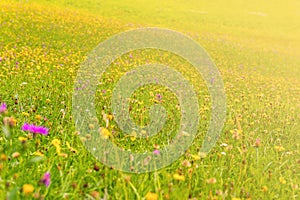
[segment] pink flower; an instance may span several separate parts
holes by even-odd
[[[37,126],[30,124],[25,123],[22,127],[23,132],[24,131],[28,131],[33,133],[36,134],[48,135],[48,131],[49,131],[48,129],[42,126]]]
[[[0,106],[0,114],[3,113],[5,113],[7,110],[7,105],[4,103],[3,102]]]
[[[261,144],[261,140],[260,139],[256,139],[255,143],[255,147],[259,147]]]
[[[156,94],[156,99],[160,101],[161,99],[162,101],[162,95],[160,94]]]
[[[153,154],[160,155],[160,151],[157,149],[156,148],[153,152]]]
[[[47,187],[50,185],[51,180],[50,176],[50,172],[46,172],[43,176],[41,180],[39,181],[42,183]]]

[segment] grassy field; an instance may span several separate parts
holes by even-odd
[[[300,193],[300,133],[300,2],[295,0],[279,1],[251,1],[245,2],[236,0],[199,2],[195,0],[139,1],[127,0],[117,1],[65,0],[61,1],[55,0],[12,1],[2,0],[0,4],[0,106],[0,199],[189,199],[300,199]],[[137,66],[147,63],[160,63],[168,65],[180,72],[194,86],[199,103],[199,132],[192,145],[184,155],[170,166],[154,172],[139,174],[121,172],[104,165],[93,157],[86,149],[82,142],[91,139],[76,130],[72,113],[72,98],[77,71],[89,53],[101,42],[115,34],[141,27],[159,27],[173,29],[188,35],[203,46],[210,55],[221,73],[226,91],[227,105],[227,119],[220,138],[210,153],[205,156],[198,153],[207,131],[211,112],[211,102],[209,93],[204,81],[190,65],[187,61],[171,53],[159,50],[137,50],[124,55],[113,62],[110,67],[104,74],[97,90],[95,103],[100,127],[106,127],[104,136],[113,141],[120,147],[138,152],[159,150],[166,146],[178,128],[180,121],[180,114],[176,97],[167,87],[156,85],[149,85],[139,88],[130,98],[130,115],[136,123],[143,126],[149,124],[149,108],[154,104],[159,104],[165,108],[168,115],[166,123],[160,133],[153,137],[141,139],[134,134],[127,137],[117,125],[112,114],[110,99],[114,88],[121,77]],[[25,123],[49,128],[49,135],[34,134],[23,127]],[[46,174],[50,173],[51,181]]]

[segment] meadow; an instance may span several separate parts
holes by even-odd
[[[194,0],[141,1],[125,0],[107,1],[73,0],[32,0],[1,0],[0,6],[0,199],[144,199],[148,200],[167,199],[299,199],[300,167],[300,97],[300,4],[297,0],[252,1],[247,2],[232,0],[224,2],[219,0],[202,2]],[[167,114],[167,120],[163,128],[157,135],[147,138],[138,138],[136,134],[125,135],[114,119],[110,102],[113,90],[122,76],[137,66],[149,63],[160,63],[168,65],[180,72],[194,86],[199,104],[198,112],[201,118],[198,128],[198,133],[191,146],[177,161],[162,169],[153,172],[137,174],[119,171],[100,163],[82,144],[92,138],[79,132],[75,127],[72,102],[75,81],[80,65],[97,45],[115,34],[142,27],[158,27],[171,29],[184,33],[200,44],[207,51],[218,68],[223,79],[226,95],[227,113],[225,125],[215,147],[207,154],[200,154],[199,150],[206,134],[211,114],[211,97],[204,81],[186,60],[169,52],[151,49],[137,50],[126,54],[115,60],[102,76],[95,95],[96,121],[102,128],[101,135],[121,147],[136,152],[150,151],[158,152],[170,142],[180,124],[180,108],[178,100],[172,91],[166,87],[152,84],[141,87],[130,97],[130,115],[135,123],[145,127],[149,122],[149,108],[154,104],[163,106]],[[89,128],[93,128],[94,124],[88,124]]]

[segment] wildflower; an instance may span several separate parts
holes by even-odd
[[[209,178],[211,179],[207,179],[206,182],[209,184],[215,184],[217,182],[216,178]]]
[[[7,126],[13,127],[16,126],[17,120],[13,117],[5,117],[3,120],[4,125]]]
[[[268,187],[267,186],[263,186],[262,189],[263,192],[267,192],[268,191]]]
[[[38,156],[44,156],[44,154],[39,151],[37,151],[33,153],[35,154],[33,155]]]
[[[50,185],[51,180],[50,176],[50,172],[46,172],[43,176],[40,181],[42,183],[47,187]]]
[[[260,139],[256,139],[255,144],[255,145],[253,146],[258,147],[261,145],[261,140]]]
[[[27,195],[31,194],[34,190],[34,186],[33,186],[30,184],[24,184],[22,188],[23,193],[26,195]]]
[[[30,114],[26,112],[22,112],[22,115],[28,117],[30,116]]]
[[[299,188],[298,184],[293,184],[292,187],[295,191],[296,190]]]
[[[160,151],[157,149],[156,148],[153,152],[153,154],[160,155]]]
[[[92,197],[96,199],[99,199],[100,195],[99,192],[95,191],[92,191],[91,194]]]
[[[18,152],[14,152],[12,155],[13,158],[18,158],[20,155],[20,153]]]
[[[191,163],[187,160],[185,160],[182,162],[182,166],[187,167],[191,167]]]
[[[280,146],[276,146],[274,147],[276,151],[284,151],[285,149],[283,146],[279,145]]]
[[[185,179],[185,177],[184,176],[177,173],[176,172],[173,176],[174,179],[177,180],[184,181]]]
[[[36,115],[35,118],[36,119],[39,121],[43,118],[42,117],[41,115]]]
[[[285,181],[284,177],[280,177],[279,180],[281,184],[286,184],[286,179]]]
[[[18,140],[21,142],[26,142],[27,140],[27,138],[20,136],[19,138],[18,136]]]
[[[0,114],[5,113],[7,110],[7,105],[4,103],[3,102],[0,106]]]
[[[283,151],[285,150],[285,149],[281,144],[280,146],[276,146],[274,147],[276,151],[280,151],[278,152]]]
[[[70,151],[74,153],[77,153],[77,150],[70,146],[69,142],[66,142],[66,144]]]
[[[60,154],[61,152],[60,140],[56,139],[53,139],[51,143],[55,146],[57,154]]]
[[[146,200],[157,200],[158,198],[158,194],[150,192],[148,192],[145,197]]]
[[[28,131],[33,133],[35,134],[39,134],[37,133],[44,135],[48,135],[49,131],[48,133],[49,130],[46,128],[42,126],[37,126],[30,124],[25,123],[22,127],[23,132],[24,131]]]
[[[5,161],[7,160],[7,156],[5,154],[1,154],[0,159],[0,160]]]
[[[162,95],[160,94],[156,94],[156,99],[159,101],[163,100],[162,99]]]
[[[130,139],[131,141],[135,141],[137,136],[137,133],[135,131],[132,131],[131,135],[130,133]]]
[[[107,128],[100,127],[99,130],[100,134],[103,139],[108,139],[111,134]]]

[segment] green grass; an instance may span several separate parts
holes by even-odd
[[[13,117],[17,123],[0,130],[0,198],[16,195],[15,199],[63,199],[143,199],[148,192],[156,193],[159,199],[299,199],[299,175],[300,85],[300,39],[299,12],[300,4],[295,0],[283,1],[255,1],[243,2],[232,0],[227,2],[219,1],[158,1],[154,0],[147,4],[143,1],[65,1],[9,1],[5,0],[0,2],[0,96],[0,102],[5,102],[8,106],[8,112],[0,115],[0,122],[7,120],[7,117]],[[106,126],[101,113],[111,114],[110,99],[115,84],[126,72],[141,64],[157,62],[169,65],[177,70],[194,85],[199,101],[201,120],[199,127],[199,134],[188,151],[173,164],[159,171],[143,174],[130,174],[114,170],[100,163],[87,151],[81,141],[89,139],[76,132],[72,112],[72,102],[73,88],[77,70],[90,51],[107,38],[122,31],[148,26],[171,28],[189,35],[203,46],[211,56],[219,69],[225,85],[227,100],[227,120],[220,138],[215,148],[205,157],[198,159],[197,155],[207,129],[211,105],[208,91],[202,79],[191,69],[186,61],[179,57],[166,52],[151,50],[134,51],[116,60],[104,75],[96,94],[96,107],[100,126]],[[168,120],[160,135],[145,140],[125,136],[112,118],[107,129],[113,134],[109,137],[121,147],[135,151],[153,150],[155,145],[162,147],[168,143],[167,132],[173,134],[178,127],[180,112],[176,109],[177,99],[168,89],[162,86],[149,85],[136,91],[131,99],[131,116],[137,124],[145,125],[148,121],[149,107],[155,103],[155,96],[158,92],[163,95],[163,101],[158,103],[166,108],[168,115]],[[50,134],[46,136],[38,135],[34,138],[20,129],[25,122],[46,126],[50,129]],[[51,184],[48,188],[38,182],[46,171],[51,172]],[[34,192],[26,196],[22,190],[24,184],[34,185]],[[184,175],[185,180],[175,180],[174,174]],[[53,143],[56,138],[60,141],[61,152]],[[261,142],[260,147],[254,146],[258,138]],[[17,158],[12,155],[16,152],[20,153]],[[21,142],[20,137],[26,138],[26,142]]]

